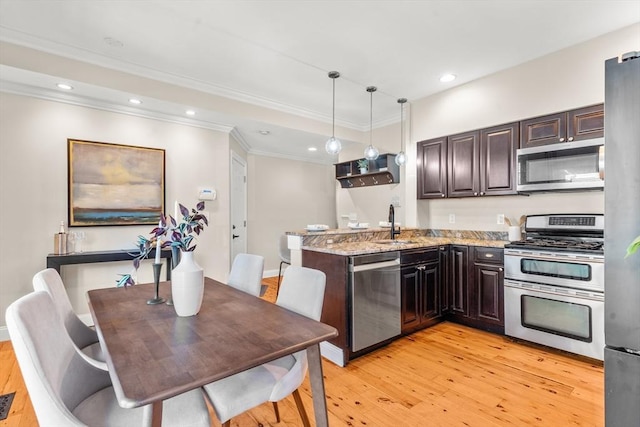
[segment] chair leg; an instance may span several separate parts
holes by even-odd
[[[300,395],[298,389],[296,389],[292,393],[298,410],[300,414],[302,421],[304,427],[310,427],[310,423],[307,415]]]
[[[279,409],[277,403],[278,402],[272,402],[276,418],[277,423],[280,423],[280,418]]]
[[[278,279],[276,293],[276,297],[278,294],[282,276],[282,266],[284,262],[285,261],[281,261],[279,268],[279,274]]]

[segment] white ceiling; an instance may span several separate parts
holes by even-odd
[[[145,1],[79,0],[0,0],[0,40],[225,97],[331,123],[331,83],[327,71],[336,70],[342,74],[336,82],[336,121],[339,126],[367,132],[370,125],[370,96],[365,86],[378,86],[373,96],[373,127],[399,121],[397,98],[404,97],[413,101],[554,52],[640,21],[640,1],[517,0],[413,1],[280,0]],[[330,123],[321,135],[274,126],[219,110],[199,111],[193,119],[182,115],[189,105],[175,105],[161,98],[145,99],[141,107],[121,106],[124,96],[136,95],[75,81],[73,95],[53,90],[52,81],[66,76],[52,76],[1,66],[0,77],[3,91],[42,92],[49,98],[64,97],[66,101],[165,117],[172,120],[224,129],[234,128],[251,152],[329,161],[336,160],[324,154],[324,142],[331,131]],[[459,76],[453,83],[441,84],[437,78],[447,71]],[[310,144],[320,148],[316,154],[306,152]],[[269,129],[272,133],[266,137],[257,133],[261,129]]]

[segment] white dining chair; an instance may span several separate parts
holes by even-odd
[[[277,402],[292,394],[304,426],[310,425],[303,403],[298,390],[306,375],[308,367],[306,349],[204,386],[205,393],[217,416],[224,427],[228,427],[232,418],[265,402],[272,402],[277,422],[281,422]],[[303,267],[291,266],[285,271],[280,292],[275,303],[280,306],[315,320],[320,320],[323,305],[326,276],[321,271]]]
[[[85,360],[76,349],[70,338],[51,298],[47,292],[37,291],[22,297],[10,305],[6,312],[6,322],[17,360],[40,426],[149,426],[151,422],[151,405],[130,409],[126,409],[119,406],[108,372],[97,368]],[[163,401],[162,426],[210,426],[210,421],[207,406],[199,388]]]
[[[34,291],[44,291],[48,293],[54,302],[58,314],[63,321],[69,335],[74,344],[79,350],[88,362],[101,369],[107,370],[104,354],[99,341],[96,331],[88,326],[80,320],[73,310],[63,282],[58,272],[55,269],[49,268],[35,274],[32,280]]]
[[[249,294],[260,297],[262,288],[262,280],[264,268],[264,257],[252,254],[241,253],[235,256],[227,282],[228,285]]]
[[[279,256],[280,260],[278,280],[276,292],[276,296],[279,292],[282,275],[282,270],[283,264],[291,265],[291,251],[288,246],[288,238],[286,234],[280,236],[279,243]]]

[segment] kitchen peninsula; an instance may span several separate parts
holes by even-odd
[[[337,328],[340,336],[321,345],[322,355],[342,367],[350,360],[385,345],[399,337],[447,320],[498,333],[504,333],[503,281],[503,248],[506,242],[506,233],[457,230],[430,230],[406,228],[392,241],[389,227],[361,229],[337,229],[321,231],[292,231],[287,233],[292,256],[292,263],[322,270],[327,276],[327,285],[321,321]]]

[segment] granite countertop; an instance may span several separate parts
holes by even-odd
[[[395,242],[390,241],[388,228],[370,228],[366,230],[334,229],[318,232],[311,231],[289,232],[288,234],[303,236],[302,249],[307,250],[347,256],[370,254],[371,253],[423,248],[451,244],[471,246],[484,246],[498,248],[503,248],[508,241],[484,238],[483,232],[470,232],[460,231],[444,234],[452,234],[447,236],[440,236],[424,235],[426,230],[412,229],[402,229],[402,233],[397,237]]]

